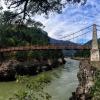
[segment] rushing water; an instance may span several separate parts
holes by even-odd
[[[79,61],[78,61],[67,59],[67,61],[65,65],[59,68],[49,72],[45,72],[47,73],[51,73],[49,74],[52,75],[53,79],[51,83],[45,88],[45,92],[46,91],[52,96],[52,100],[69,100],[68,98],[70,97],[72,92],[75,91],[76,88],[78,84],[77,75],[79,65]],[[12,96],[12,94],[22,88],[23,88],[23,85],[21,84],[19,84],[15,82],[1,82],[0,85],[0,100],[8,100],[8,98]]]
[[[52,100],[69,100],[69,97],[71,97],[72,93],[73,92],[75,91],[78,84],[77,74],[79,67],[79,61],[78,61],[67,59],[67,61],[63,68],[61,68],[57,69],[55,73],[59,76],[53,80],[51,84],[47,87],[47,91],[52,95]]]

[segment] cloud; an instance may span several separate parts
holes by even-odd
[[[5,4],[4,5],[4,0],[0,0],[0,6],[4,7],[3,8],[3,10],[7,10],[7,8]]]
[[[49,19],[45,19],[43,16],[36,17],[36,20],[41,21],[42,21],[42,23],[46,26],[44,30],[48,32],[49,36],[57,39],[61,39],[59,38],[68,34],[73,33],[76,31],[80,30],[80,29],[93,24],[93,23],[100,24],[100,9],[99,11],[100,5],[100,0],[87,0],[86,6],[85,4],[84,6],[78,5],[66,5],[66,7],[63,12],[62,14],[54,14],[50,15]],[[85,38],[87,38],[86,40],[90,39],[89,35],[93,32],[91,30],[91,33]],[[66,38],[63,40],[67,40]],[[92,35],[91,36],[92,38]]]
[[[60,38],[65,36],[67,36],[65,35],[71,34],[81,29],[82,28],[86,27],[95,23],[100,25],[100,0],[87,0],[87,2],[84,6],[80,5],[74,5],[68,4],[67,3],[66,8],[63,9],[63,13],[61,14],[50,13],[49,18],[47,19],[43,16],[45,15],[38,15],[34,16],[34,19],[43,23],[45,27],[44,30],[47,31],[49,36],[53,38],[67,40],[70,38],[74,37],[73,36],[64,38]],[[92,29],[91,27],[91,31],[90,34],[89,32],[85,38],[88,42],[89,38],[90,40],[92,36],[91,32],[92,33]],[[1,0],[1,3],[6,10],[6,8],[4,4],[3,0]],[[80,32],[82,33],[77,33],[79,34],[87,32],[87,30],[85,31]],[[79,40],[83,37],[81,37],[77,40]],[[98,30],[98,34],[100,33]],[[99,34],[98,36],[100,36]]]

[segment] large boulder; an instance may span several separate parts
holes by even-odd
[[[15,67],[17,63],[17,61],[11,60],[3,62],[0,66],[0,81],[4,81],[13,80],[15,79],[15,73],[16,75]]]

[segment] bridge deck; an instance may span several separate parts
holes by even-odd
[[[37,45],[32,45],[30,46],[26,46],[12,47],[2,48],[1,47],[0,52],[5,52],[18,51],[23,51],[36,50],[50,50],[48,49],[52,50],[56,50],[59,49],[59,50],[63,49],[70,50],[81,50],[86,49],[84,50],[88,50],[92,49],[88,46],[69,46],[65,45],[67,46],[63,45],[43,45],[45,46],[41,45],[43,46]]]

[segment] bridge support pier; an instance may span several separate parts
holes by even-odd
[[[99,62],[100,60],[99,47],[98,46],[97,33],[96,24],[94,24],[93,27],[93,32],[92,45],[91,51],[90,60],[92,62]]]

